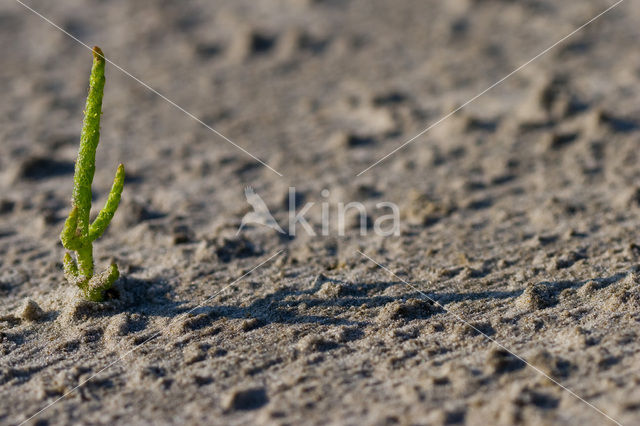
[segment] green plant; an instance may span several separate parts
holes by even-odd
[[[77,285],[88,300],[100,302],[104,300],[104,292],[110,288],[119,276],[118,266],[114,263],[102,273],[94,275],[93,242],[103,234],[112,219],[119,204],[124,184],[124,164],[119,164],[112,187],[105,205],[94,221],[90,223],[90,215],[92,199],[91,187],[95,171],[95,157],[100,135],[100,123],[104,83],[105,57],[97,45],[93,50],[93,63],[91,71],[89,93],[87,98],[79,151],[75,167],[72,207],[61,234],[61,240],[65,249],[76,252],[75,261],[69,252],[65,253],[63,261],[65,276],[70,283]]]

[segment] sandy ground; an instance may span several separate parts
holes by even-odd
[[[610,1],[393,0],[146,1],[28,1],[34,8],[83,41],[101,46],[110,59],[281,172],[277,175],[109,64],[95,186],[96,204],[102,204],[118,162],[124,161],[128,174],[122,204],[107,234],[94,245],[99,270],[115,259],[123,274],[106,304],[83,302],[62,276],[59,235],[68,207],[91,58],[89,51],[12,0],[0,4],[0,424],[18,424],[64,395],[31,423],[56,424],[615,424],[598,410],[623,424],[640,424],[640,121],[640,6],[633,0],[622,4],[380,164],[357,177],[357,173],[614,3]],[[262,197],[280,223],[287,223],[288,186],[296,186],[298,200],[317,203],[305,216],[318,228],[322,203],[361,201],[375,221],[379,201],[396,202],[401,211],[401,236],[359,235],[357,217],[349,217],[347,235],[338,237],[333,217],[330,235],[284,237],[270,229],[254,225],[235,235],[242,216],[249,211],[243,191],[248,184]],[[531,367],[494,343],[491,338],[527,361]],[[389,274],[357,251],[389,268]]]

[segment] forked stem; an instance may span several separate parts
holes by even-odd
[[[79,151],[75,167],[72,207],[61,234],[61,240],[64,247],[77,255],[75,261],[67,251],[63,260],[65,276],[69,282],[79,287],[87,299],[94,301],[103,301],[104,292],[110,288],[119,276],[117,265],[113,264],[106,270],[94,276],[93,242],[104,233],[112,219],[119,204],[124,184],[125,172],[122,163],[118,168],[106,204],[91,225],[90,220],[92,196],[91,188],[95,172],[95,157],[100,135],[100,120],[102,112],[102,103],[105,80],[105,58],[100,48],[96,46],[93,50],[93,65],[91,71],[89,93],[87,98]]]

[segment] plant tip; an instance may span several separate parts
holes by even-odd
[[[93,55],[95,59],[100,59],[104,60],[104,55],[102,51],[98,46],[94,46],[93,49]]]

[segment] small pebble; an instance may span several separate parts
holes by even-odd
[[[20,318],[27,321],[36,321],[40,319],[44,316],[44,312],[34,300],[27,298],[23,303],[19,309],[17,315]]]

